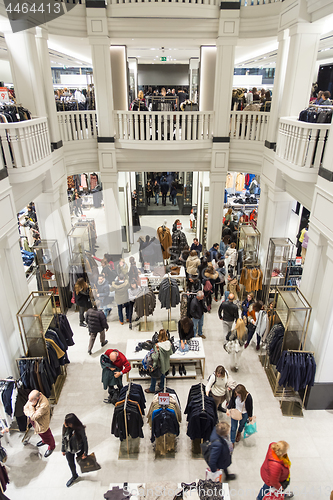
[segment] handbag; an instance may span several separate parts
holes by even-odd
[[[98,463],[97,461],[94,453],[92,453],[87,456],[87,458],[83,459],[82,456],[77,457],[77,461],[81,469],[81,473],[85,473],[95,471],[101,469],[101,467]]]
[[[237,420],[238,421],[242,420],[242,413],[237,409],[233,408],[231,409],[230,410],[230,415],[233,420]]]
[[[252,422],[246,422],[244,428],[244,439],[245,439],[253,434],[257,432],[257,427],[256,423],[255,418],[254,416]]]

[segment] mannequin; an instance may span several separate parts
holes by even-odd
[[[167,259],[171,256],[169,250],[172,244],[172,239],[170,231],[170,229],[166,226],[167,222],[165,219],[163,223],[157,230],[157,235],[161,245],[163,257],[163,259]]]

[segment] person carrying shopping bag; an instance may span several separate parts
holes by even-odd
[[[251,394],[247,391],[244,385],[238,384],[234,390],[228,406],[227,416],[231,416],[231,441],[234,447],[234,442],[240,442],[241,434],[248,419],[251,422],[253,418],[253,402]]]

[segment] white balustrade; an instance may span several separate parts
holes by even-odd
[[[230,0],[107,0],[107,4],[116,5],[133,3],[131,4],[146,3],[150,4],[155,3],[175,3],[199,5],[210,5],[219,7],[221,3]],[[259,5],[263,5],[275,3],[284,1],[282,0],[240,0],[241,7],[247,7]],[[231,0],[238,4],[240,2],[236,0]],[[82,0],[83,4],[84,0]]]
[[[27,167],[34,165],[51,155],[51,148],[48,127],[46,118],[37,118],[26,121],[11,123],[6,123],[0,124],[0,133],[2,160],[4,166],[9,169]]]
[[[310,123],[299,121],[295,118],[281,118],[279,124],[279,129],[276,153],[278,157],[299,167],[314,168],[318,168],[322,163],[327,139],[329,134],[330,124],[324,124]]]
[[[240,0],[241,6],[243,7],[247,7],[259,5],[263,5],[275,3],[285,1],[283,0]],[[222,1],[223,3],[223,0]]]
[[[123,141],[167,141],[171,142],[178,141],[203,141],[212,139],[213,112],[200,112],[196,111],[192,112],[169,112],[115,111],[116,131],[116,139]]]
[[[95,110],[91,111],[61,111],[57,113],[61,136],[63,142],[77,141],[97,138],[97,115]]]
[[[230,139],[234,140],[265,141],[269,122],[269,112],[251,111],[247,112],[243,111],[232,111],[230,121]]]

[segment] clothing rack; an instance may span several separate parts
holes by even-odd
[[[175,321],[171,319],[171,292],[172,288],[171,285],[171,281],[169,273],[168,272],[169,288],[169,292],[170,306],[168,310],[168,320],[162,322],[165,330],[174,331],[176,331],[176,323]]]
[[[148,331],[150,332],[154,330],[154,322],[150,321],[147,321],[146,307],[145,292],[143,295],[144,314],[144,323],[140,323],[139,328],[140,331]]]
[[[314,357],[315,354],[314,351],[293,350],[292,350],[288,350],[287,352],[289,353],[304,354],[310,354]],[[302,401],[302,410],[304,410],[304,404],[306,397],[309,385],[307,384],[305,388],[304,395]],[[285,386],[283,389],[281,398],[280,403],[280,407],[282,408],[283,401],[285,393]],[[280,377],[280,373],[278,379],[278,381]]]
[[[129,448],[128,433],[127,422],[126,407],[128,399],[128,394],[129,396],[131,386],[131,382],[129,382],[128,387],[126,393],[124,405],[124,415],[125,429],[126,435],[127,453],[129,457]]]

